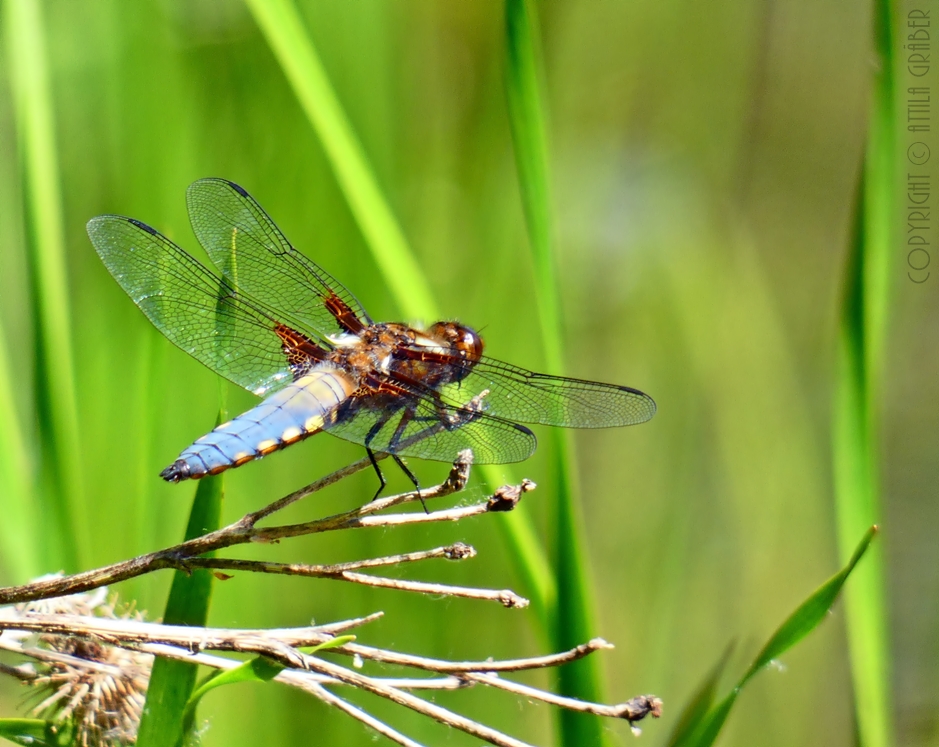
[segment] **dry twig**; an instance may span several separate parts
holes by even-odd
[[[207,629],[164,625],[128,619],[40,613],[8,608],[0,611],[0,627],[7,631],[42,632],[44,636],[62,636],[185,660],[216,668],[232,668],[241,662],[205,655],[206,650],[261,655],[278,662],[287,668],[275,678],[321,697],[326,686],[344,685],[363,689],[495,745],[517,747],[524,743],[406,692],[423,689],[454,689],[477,683],[511,692],[526,698],[585,713],[637,721],[649,714],[657,716],[660,705],[654,698],[641,697],[619,705],[604,705],[563,697],[500,677],[496,672],[519,671],[563,664],[612,646],[600,638],[553,656],[501,661],[451,662],[416,656],[405,656],[381,649],[350,644],[328,649],[333,653],[386,664],[395,664],[447,676],[443,678],[413,679],[371,677],[323,659],[303,654],[298,648],[318,645],[332,640],[337,632],[347,631],[375,619],[375,615],[332,625],[289,629]],[[0,636],[0,647],[48,661],[55,658],[45,651],[22,645],[27,636],[10,636],[8,632]],[[335,705],[336,695],[327,699]]]
[[[44,578],[23,586],[0,588],[0,603],[19,603],[16,607],[0,608],[0,648],[29,656],[45,670],[3,665],[0,671],[30,683],[49,683],[92,676],[99,690],[110,688],[102,678],[121,676],[120,665],[105,656],[108,651],[126,651],[138,656],[160,655],[219,669],[234,669],[242,662],[206,652],[228,652],[265,657],[285,667],[274,679],[303,690],[350,715],[396,744],[419,747],[418,743],[335,694],[334,688],[345,686],[364,690],[500,747],[524,747],[524,742],[416,696],[415,692],[483,685],[567,709],[634,722],[660,713],[661,702],[646,695],[621,704],[607,705],[558,696],[546,691],[503,678],[504,673],[557,666],[612,646],[598,638],[568,651],[541,657],[496,661],[446,661],[351,643],[335,645],[336,636],[374,620],[381,613],[331,624],[298,628],[245,630],[165,625],[113,614],[113,604],[102,613],[104,586],[167,567],[187,572],[206,568],[224,577],[223,570],[323,578],[421,593],[498,601],[507,607],[525,607],[528,601],[509,590],[480,589],[377,576],[364,571],[434,559],[460,560],[475,557],[475,549],[462,543],[421,551],[328,565],[293,564],[231,558],[207,557],[203,554],[248,543],[270,543],[297,536],[346,529],[458,520],[486,513],[510,510],[536,485],[525,479],[519,486],[504,486],[486,499],[465,506],[422,513],[381,513],[417,500],[431,501],[465,489],[473,456],[465,451],[455,462],[446,480],[433,488],[378,499],[352,510],[304,523],[259,527],[259,522],[370,464],[365,458],[220,529],[168,548],[80,574]],[[87,713],[88,686],[82,684],[68,691],[56,690],[39,706],[47,710],[70,697],[63,712]],[[373,677],[357,670],[364,662],[392,665],[424,673],[417,677]],[[299,649],[330,643],[329,654],[352,659],[349,667]],[[127,734],[129,709],[121,719],[121,735]],[[137,712],[143,696],[135,691]]]
[[[285,538],[343,529],[434,521],[451,521],[492,511],[506,510],[507,505],[535,487],[530,481],[525,481],[518,487],[502,487],[486,501],[460,509],[422,514],[402,514],[379,517],[374,516],[377,512],[424,498],[425,502],[461,491],[468,481],[472,457],[469,452],[463,452],[455,462],[446,480],[441,484],[418,493],[414,491],[379,499],[346,512],[307,523],[261,528],[256,526],[259,521],[369,465],[368,459],[354,463],[220,529],[164,549],[96,569],[67,576],[50,576],[25,585],[0,588],[0,605],[60,597],[85,592],[162,569],[191,570],[192,561],[204,554],[252,542],[275,542]]]

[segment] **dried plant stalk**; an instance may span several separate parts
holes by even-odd
[[[420,593],[496,601],[510,608],[523,608],[529,602],[513,592],[388,578],[371,573],[380,568],[439,559],[458,561],[475,557],[475,550],[462,542],[432,549],[329,565],[294,564],[232,558],[202,557],[203,553],[255,542],[271,542],[319,532],[435,521],[457,521],[491,512],[510,510],[536,485],[526,480],[516,486],[503,486],[485,500],[457,508],[415,513],[386,513],[390,509],[418,500],[431,501],[464,490],[469,478],[472,454],[463,452],[444,482],[432,488],[378,499],[350,511],[299,524],[259,527],[257,523],[365,466],[366,459],[326,477],[216,531],[160,551],[71,576],[46,577],[26,585],[0,589],[0,603],[19,602],[0,610],[0,649],[31,657],[34,666],[0,666],[0,671],[40,689],[43,696],[32,712],[75,728],[78,745],[115,745],[133,742],[154,655],[185,660],[215,669],[232,669],[242,662],[210,651],[263,657],[283,667],[274,680],[300,689],[346,713],[396,744],[420,747],[418,743],[335,694],[336,688],[349,687],[367,691],[499,747],[524,747],[524,742],[415,695],[421,691],[486,686],[569,710],[627,720],[632,725],[647,716],[659,717],[662,703],[653,696],[640,696],[619,704],[592,703],[564,697],[504,678],[507,673],[558,666],[612,646],[602,639],[594,639],[571,650],[547,656],[507,660],[448,661],[339,641],[335,638],[376,619],[381,613],[326,625],[278,629],[193,628],[148,622],[132,611],[117,613],[114,602],[106,602],[105,585],[162,569],[209,569],[226,578],[225,571],[278,574],[330,579]],[[396,666],[420,673],[409,677],[372,676],[359,671],[364,661]],[[331,654],[352,659],[348,666],[300,650],[326,644]]]

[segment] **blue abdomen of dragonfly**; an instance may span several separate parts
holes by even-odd
[[[355,390],[355,385],[346,375],[331,369],[315,369],[266,399],[254,408],[219,426],[184,450],[176,461],[161,472],[161,477],[171,482],[218,473],[278,450],[320,431],[331,423],[338,408]]]

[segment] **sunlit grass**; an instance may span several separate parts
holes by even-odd
[[[3,496],[4,521],[0,521],[0,552],[14,582],[22,583],[38,575],[41,569],[37,539],[35,513],[33,509],[33,485],[25,438],[20,425],[20,417],[16,410],[10,364],[3,329],[0,325],[0,422],[3,426],[0,430],[0,492]]]
[[[851,538],[862,526],[883,520],[880,498],[880,471],[878,464],[880,433],[878,405],[884,366],[885,334],[894,239],[896,175],[895,152],[897,146],[891,4],[885,0],[875,3],[874,36],[879,65],[873,89],[872,113],[865,158],[854,207],[854,231],[845,269],[832,434],[838,547],[842,557],[850,551]],[[859,742],[862,747],[886,747],[892,743],[889,637],[887,631],[884,554],[876,547],[866,567],[861,569],[846,596],[847,629],[852,668]]]
[[[283,69],[297,97],[326,152],[336,178],[392,292],[402,312],[409,318],[437,318],[429,286],[399,225],[377,183],[367,159],[352,129],[292,0],[248,0],[248,5]]]
[[[563,338],[557,261],[553,244],[547,139],[534,5],[526,0],[505,0],[506,39],[505,76],[509,118],[512,134],[521,195],[535,271],[536,303],[538,307],[545,360],[550,373],[563,373]],[[571,439],[566,432],[553,430],[549,440],[554,495],[556,503],[552,530],[557,584],[557,597],[550,623],[551,642],[555,650],[564,650],[592,637],[596,633],[593,618],[594,600],[585,548],[586,542],[582,516],[577,501]],[[558,673],[561,694],[593,701],[603,700],[597,660],[591,657],[562,668]],[[580,714],[560,712],[561,743],[571,747],[603,744],[603,728],[598,719]]]
[[[863,536],[844,567],[809,596],[776,630],[726,696],[715,703],[716,691],[721,675],[729,657],[730,648],[724,653],[685,708],[669,741],[669,747],[710,747],[721,733],[740,694],[754,676],[765,669],[824,622],[847,580],[875,538],[877,527],[871,527]]]
[[[81,468],[81,453],[75,388],[70,298],[68,287],[52,92],[49,84],[47,54],[41,4],[27,0],[15,0],[4,4],[5,34],[18,137],[35,316],[34,345],[37,373],[36,409],[43,455],[43,480],[39,491],[50,517],[44,528],[45,563],[78,570],[88,537]]]

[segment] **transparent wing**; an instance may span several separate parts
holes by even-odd
[[[429,395],[401,396],[396,406],[374,405],[366,399],[350,401],[350,407],[337,423],[328,427],[327,432],[358,444],[366,445],[375,451],[435,461],[452,462],[461,450],[472,449],[476,464],[499,464],[523,461],[533,453],[537,444],[534,434],[523,426],[490,416],[481,411],[468,411],[460,407],[441,407]]]
[[[638,390],[628,387],[537,373],[484,356],[475,364],[452,355],[436,362],[451,367],[451,378],[457,382],[440,387],[440,396],[449,406],[457,406],[488,390],[483,402],[486,413],[509,421],[577,428],[600,428],[632,425],[648,421],[655,414],[656,406],[652,398]]]
[[[628,387],[537,373],[484,356],[457,386],[455,398],[461,400],[487,389],[491,392],[485,397],[486,413],[519,422],[578,428],[603,428],[638,424],[650,420],[657,409],[653,399],[641,391]]]
[[[187,204],[194,233],[213,262],[231,284],[283,313],[291,326],[306,329],[320,337],[345,332],[357,333],[371,321],[361,305],[348,290],[316,264],[294,249],[260,205],[245,190],[231,182],[215,178],[196,181],[187,190]]]
[[[240,293],[227,281],[218,277],[179,247],[147,225],[130,218],[106,215],[93,218],[87,225],[88,234],[97,252],[112,275],[149,319],[170,341],[225,378],[259,395],[291,381],[292,375],[279,338],[274,330],[277,323],[262,307]]]

